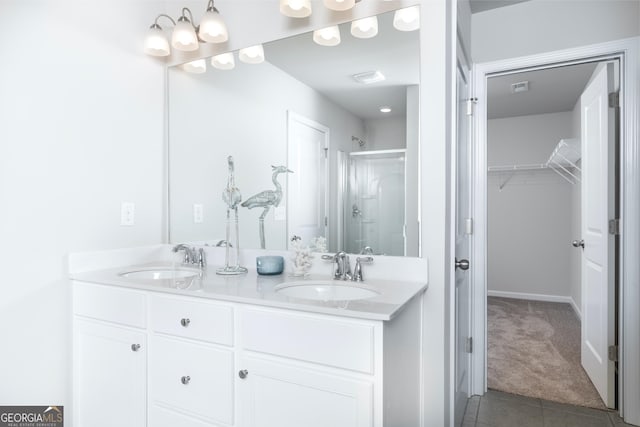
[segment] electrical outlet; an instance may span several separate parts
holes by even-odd
[[[203,223],[203,205],[201,204],[193,204],[193,219],[194,223]]]
[[[133,226],[135,223],[135,204],[132,202],[122,202],[121,207],[121,226]]]

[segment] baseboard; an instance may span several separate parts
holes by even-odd
[[[490,290],[487,292],[488,296],[519,299],[526,300],[541,301],[552,302],[569,303],[576,314],[579,320],[581,320],[581,311],[572,297],[566,296],[547,295],[543,294],[524,293],[503,291],[496,291]]]

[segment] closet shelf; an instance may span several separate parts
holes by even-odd
[[[512,177],[515,172],[522,172],[551,169],[573,185],[581,181],[581,169],[577,164],[581,158],[580,140],[574,138],[570,139],[562,139],[555,147],[546,163],[537,164],[504,165],[488,166],[488,172],[510,173],[499,186],[501,191]]]

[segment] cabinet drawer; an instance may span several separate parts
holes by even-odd
[[[144,293],[121,288],[83,283],[75,283],[73,290],[73,305],[74,313],[78,315],[140,328],[146,328],[146,297]]]
[[[241,333],[243,349],[276,355],[372,374],[374,370],[374,326],[361,323],[339,320],[325,317],[321,318],[312,316],[250,309],[244,309],[241,315]]]
[[[156,336],[152,340],[149,356],[149,391],[151,402],[185,411],[218,423],[233,424],[234,373],[233,352],[229,350],[222,350],[203,344],[194,343]]]
[[[169,297],[154,295],[151,298],[151,328],[157,332],[231,346],[233,342],[233,308],[228,306],[206,301],[206,302],[195,301]]]

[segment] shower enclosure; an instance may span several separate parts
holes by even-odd
[[[351,152],[348,156],[348,177],[344,200],[344,247],[347,252],[404,256],[406,251],[405,236],[405,160],[406,154],[404,149],[392,150]]]

